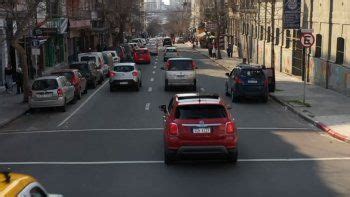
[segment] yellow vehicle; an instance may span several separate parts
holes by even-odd
[[[48,194],[46,191],[36,179],[28,175],[6,172],[0,172],[0,197],[63,197],[62,195],[56,194]]]

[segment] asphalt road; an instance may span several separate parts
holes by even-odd
[[[333,139],[287,110],[272,100],[266,104],[252,100],[232,104],[232,111],[239,129],[239,163],[235,166],[222,161],[188,161],[169,166],[163,164],[162,115],[157,106],[167,104],[172,95],[187,90],[164,91],[164,73],[160,68],[163,64],[161,55],[153,58],[152,63],[148,65],[141,65],[143,86],[139,92],[123,90],[111,93],[107,81],[97,89],[88,93],[81,101],[74,105],[70,105],[65,113],[48,110],[27,114],[0,130],[0,170],[10,168],[12,171],[34,175],[51,193],[60,193],[66,196],[120,196],[124,197],[151,196],[202,196],[318,196],[350,196],[350,145]],[[198,88],[200,92],[218,93],[230,103],[224,94],[225,71],[210,60],[182,44],[180,48],[182,56],[195,58],[198,65]]]

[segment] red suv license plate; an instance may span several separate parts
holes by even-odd
[[[204,133],[211,133],[211,128],[209,127],[200,127],[198,128],[192,128],[192,132],[195,133],[201,134]]]

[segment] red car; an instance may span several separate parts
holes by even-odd
[[[150,64],[151,62],[151,57],[149,49],[145,48],[138,48],[140,49],[136,49],[134,53],[134,62],[139,64],[141,63],[145,63]]]
[[[81,99],[82,95],[87,93],[87,81],[81,74],[78,69],[63,69],[51,73],[52,75],[65,76],[69,82],[70,80],[71,84],[73,84],[75,88],[75,93],[74,91],[75,96],[77,99]]]
[[[226,104],[224,102],[218,95],[202,95],[195,93],[188,93],[186,94],[176,94],[171,100],[168,106],[162,104],[160,108],[165,114],[164,139],[165,151],[164,149],[165,164],[170,164],[175,161],[179,157],[195,155],[203,156],[224,156],[224,158],[231,162],[236,163],[238,154],[237,147],[238,136],[236,126]]]

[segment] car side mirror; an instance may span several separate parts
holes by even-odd
[[[165,113],[167,113],[168,112],[166,106],[167,105],[161,105],[160,104],[159,109]]]
[[[229,77],[230,75],[230,73],[225,73],[225,75]]]

